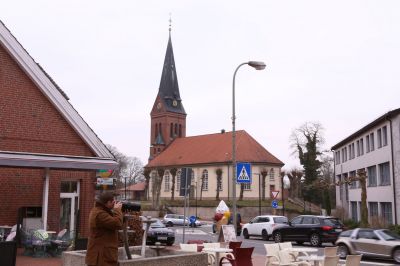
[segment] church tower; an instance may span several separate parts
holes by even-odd
[[[169,38],[164,62],[159,89],[150,114],[151,116],[150,153],[149,160],[151,160],[164,150],[166,146],[172,142],[176,138],[186,136],[186,115],[180,96],[176,70],[171,39],[171,28],[169,28]]]

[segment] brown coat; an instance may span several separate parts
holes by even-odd
[[[86,265],[107,266],[113,266],[118,265],[118,232],[117,230],[122,228],[123,220],[123,215],[120,209],[111,211],[100,203],[96,203],[96,206],[91,211],[89,217],[89,235],[87,252],[86,257]]]

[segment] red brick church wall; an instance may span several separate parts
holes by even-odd
[[[0,45],[0,151],[10,151],[82,156],[95,156],[90,149],[62,116],[7,52]],[[41,206],[42,202],[43,184],[45,173],[45,169],[29,169],[0,167],[0,224],[15,224],[17,219],[17,211],[20,206]],[[80,202],[81,216],[81,234],[87,235],[86,221],[89,210],[93,205],[95,171],[86,171],[50,170],[50,182],[48,224],[52,230],[58,230],[60,210],[60,180],[81,180]]]

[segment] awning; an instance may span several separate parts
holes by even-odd
[[[24,153],[20,152],[16,152],[0,151],[0,166],[17,167],[40,168],[72,169],[90,170],[94,170],[105,169],[111,170],[115,169],[118,165],[116,161],[112,158],[87,157],[71,156],[67,156],[48,154]]]

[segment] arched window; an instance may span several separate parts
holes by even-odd
[[[155,134],[154,138],[156,139],[158,135],[158,125],[156,122],[155,127],[155,129],[154,134]]]
[[[173,138],[173,123],[170,123],[170,138]]]
[[[159,124],[159,131],[160,135],[162,131],[162,127],[160,122]]]
[[[182,126],[183,125],[179,124],[179,137],[182,137]]]
[[[166,192],[170,191],[170,175],[169,171],[165,171],[164,178],[164,191]]]
[[[176,137],[178,134],[178,126],[176,123],[175,126],[174,131]]]
[[[176,174],[176,191],[179,191],[180,189],[181,173],[181,169],[179,169]]]
[[[272,167],[269,173],[270,177],[270,181],[274,181],[275,176],[274,171],[274,170]]]
[[[207,191],[208,189],[208,172],[207,170],[203,170],[202,175],[202,189],[203,191]]]

